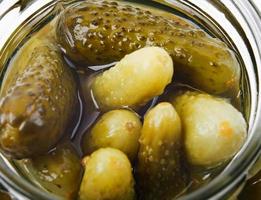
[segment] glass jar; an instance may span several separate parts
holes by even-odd
[[[221,39],[231,48],[238,53],[238,58],[243,67],[242,72],[242,93],[244,101],[244,112],[249,124],[248,131],[248,139],[240,151],[220,174],[208,184],[193,192],[180,198],[186,200],[206,199],[210,198],[217,199],[222,199],[227,198],[241,185],[246,181],[250,169],[260,154],[261,146],[261,96],[260,92],[261,80],[261,12],[252,1],[239,0],[235,1],[231,0],[203,0],[199,1],[191,0],[157,0],[149,2],[159,7],[163,7],[169,11],[180,12],[192,19],[201,26],[205,28],[210,34]],[[13,52],[8,50],[17,48],[32,29],[37,30],[41,25],[43,21],[49,20],[55,16],[56,11],[55,6],[59,0],[3,0],[0,4],[0,59],[1,73],[5,73],[3,67],[7,63]],[[4,155],[0,154],[0,175],[2,184],[16,199],[61,199],[53,194],[47,193],[20,176],[12,164]]]

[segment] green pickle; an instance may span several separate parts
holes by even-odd
[[[181,193],[185,186],[186,178],[182,168],[181,159],[181,144],[182,140],[181,129],[181,122],[179,117],[173,106],[170,103],[164,102],[158,104],[145,115],[140,141],[140,149],[138,154],[137,177],[141,199],[146,200],[169,200],[174,198]]]
[[[9,61],[3,59],[2,63],[7,63],[6,70],[1,83],[0,94],[0,149],[17,171],[19,175],[44,192],[53,194],[65,200],[172,200],[189,193],[212,181],[240,149],[247,138],[247,123],[242,113],[235,108],[243,100],[239,94],[241,75],[240,66],[235,53],[222,41],[209,35],[207,32],[191,21],[169,12],[153,7],[127,1],[99,0],[86,0],[82,1],[63,1],[58,4],[51,18],[38,26],[30,27],[32,31],[18,49],[12,49],[18,43],[10,44],[5,55],[13,53]],[[252,173],[257,175],[248,181],[245,188],[239,195],[239,199],[256,199],[260,192],[260,165]],[[0,198],[8,198],[5,193],[1,193]]]
[[[161,15],[153,9],[146,9],[128,5],[122,2],[100,1],[87,1],[89,0],[70,5],[62,14],[58,22],[56,33],[62,48],[71,60],[86,66],[91,65],[98,65],[118,61],[128,54],[140,48],[147,46],[156,46],[163,47],[172,57],[175,67],[177,75],[181,80],[191,84],[196,87],[212,94],[219,94],[231,91],[237,91],[240,77],[240,67],[235,55],[224,43],[217,39],[211,37],[201,29],[179,17],[172,15]]]
[[[58,145],[55,150],[47,154],[36,157],[32,159],[24,159],[17,161],[15,161],[17,166],[25,177],[31,181],[45,190],[60,196],[67,200],[76,199],[81,180],[82,174],[82,167],[80,163],[80,159],[75,150],[70,143],[64,143]]]
[[[84,174],[79,193],[79,200],[135,200],[134,179],[132,173],[132,168],[130,163],[126,155],[119,150],[111,148],[101,148],[89,156],[85,157],[83,161],[85,168]]]
[[[188,162],[193,166],[197,166],[207,168],[211,168],[224,163],[233,157],[239,150],[245,142],[247,134],[247,125],[243,115],[224,99],[215,97],[210,95],[198,92],[185,92],[176,96],[172,101],[181,119],[184,132],[184,144]]]
[[[103,147],[109,147],[116,148],[120,150],[126,154],[132,162],[136,158],[138,150],[139,144],[138,140],[140,136],[140,133],[142,125],[140,121],[139,116],[135,113],[131,111],[122,109],[120,110],[113,110],[106,113],[99,119],[91,129],[90,133],[87,132],[83,140],[83,148],[85,153],[90,154],[96,150]]]
[[[164,49],[157,47],[146,47],[135,51],[127,55],[118,63],[113,67],[96,76],[91,85],[91,89],[96,102],[101,110],[107,110],[120,108],[128,106],[134,109],[143,105],[155,97],[163,93],[165,88],[172,80],[174,68],[173,67],[172,59]]]
[[[35,156],[48,151],[54,146],[66,131],[69,123],[73,116],[73,109],[75,108],[77,100],[76,85],[73,75],[69,68],[63,63],[60,52],[50,40],[42,41],[35,40],[30,42],[29,46],[23,54],[24,55],[28,54],[28,57],[21,57],[13,63],[11,61],[2,84],[0,95],[0,147],[4,152],[14,158],[23,158]],[[19,59],[25,59],[20,62]]]

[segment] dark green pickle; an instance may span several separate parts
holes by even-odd
[[[182,155],[181,145],[182,143],[181,121],[175,109],[170,103],[162,102],[157,105],[146,113],[141,133],[140,142],[140,147],[138,155],[137,174],[137,181],[139,194],[141,200],[170,200],[180,195],[185,188],[186,183],[186,179],[181,161]]]
[[[38,185],[39,185],[49,192],[53,193],[62,197],[67,200],[75,199],[76,198],[81,181],[82,175],[82,170],[80,158],[75,150],[70,143],[65,143],[57,146],[55,150],[45,155],[39,156],[32,159],[23,159],[16,162],[17,167],[21,170],[22,174],[30,180]]]
[[[76,84],[72,73],[68,67],[63,63],[59,50],[49,41],[40,41],[35,40],[35,45],[32,41],[32,48],[25,49],[31,52],[29,59],[25,57],[20,57],[20,59],[28,60],[27,62],[21,61],[14,62],[14,65],[10,64],[1,88],[0,99],[1,97],[0,108],[0,147],[4,152],[14,158],[25,158],[35,156],[48,151],[54,146],[66,131],[73,115],[73,111],[77,101]]]
[[[152,9],[148,10],[128,5],[122,2],[102,1],[98,0],[94,1],[86,1],[73,4],[66,9],[58,21],[56,33],[63,50],[66,52],[70,59],[85,66],[103,64],[118,61],[124,57],[125,55],[145,46],[154,46],[163,47],[171,56],[173,60],[177,76],[183,81],[191,84],[195,87],[214,94],[224,93],[228,91],[237,91],[240,75],[240,68],[233,52],[222,42],[216,38],[212,38],[201,29],[190,23],[176,16],[160,16],[158,12]]]

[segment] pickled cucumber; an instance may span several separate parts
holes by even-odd
[[[86,66],[108,63],[122,59],[125,55],[145,46],[156,46],[163,47],[171,56],[176,67],[176,74],[181,80],[193,85],[193,86],[210,93],[217,94],[237,90],[240,76],[240,68],[237,60],[233,52],[222,42],[216,38],[212,38],[206,33],[194,25],[176,16],[161,16],[155,11],[127,5],[121,2],[103,1],[92,1],[88,0],[80,3],[73,4],[62,13],[58,22],[57,29],[57,37],[65,53],[74,61]]]
[[[131,165],[126,155],[120,151],[116,149],[110,148],[103,148],[96,151],[89,157],[85,157],[83,162],[85,167],[85,170],[79,193],[79,200],[135,200],[134,181]]]
[[[113,67],[97,76],[92,83],[91,88],[94,97],[100,109],[104,110],[115,109],[128,106],[134,108],[144,104],[154,97],[163,93],[165,87],[171,82],[173,74],[173,65],[172,60],[168,54],[164,49],[157,47],[145,47],[125,56],[120,62]]]
[[[138,155],[137,177],[141,199],[148,200],[168,200],[173,199],[185,188],[185,177],[182,170],[181,161],[181,122],[179,117],[172,105],[166,102],[158,104],[145,115],[140,142],[140,149]]]
[[[62,136],[68,126],[68,122],[71,122],[72,116],[74,112],[77,100],[76,86],[74,78],[72,73],[68,67],[64,65],[59,50],[49,41],[41,41],[35,40],[36,44],[29,46],[35,48],[27,48],[29,57],[19,57],[19,59],[23,59],[27,62],[21,61],[11,62],[6,73],[1,89],[0,98],[0,147],[5,153],[15,158],[24,158],[34,156],[46,152],[52,148]]]
[[[57,146],[55,150],[45,155],[41,155],[36,157],[32,159],[23,159],[15,162],[17,166],[25,177],[39,186],[43,187],[43,189],[60,196],[67,200],[76,199],[82,176],[82,169],[80,159],[76,152],[70,143],[65,143]]]
[[[132,162],[136,158],[138,150],[139,144],[138,140],[140,136],[141,127],[142,127],[140,120],[137,114],[133,112],[126,110],[116,110],[110,111],[104,114],[96,123],[89,133],[88,132],[84,138],[83,143],[84,153],[89,154],[102,147],[110,147],[118,149],[124,152]]]
[[[214,97],[210,95],[197,92],[186,92],[176,96],[172,102],[180,116],[182,123],[184,132],[185,146],[188,161],[192,166],[207,167],[214,167],[225,162],[233,157],[241,147],[246,139],[247,127],[246,123],[241,113],[225,100],[220,98]]]

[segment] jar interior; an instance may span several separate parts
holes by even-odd
[[[178,1],[169,1],[159,0],[144,2],[130,0],[129,2],[141,5],[153,7],[169,12],[182,17],[194,23],[199,27],[203,29],[212,36],[218,38],[228,45],[235,53],[240,64],[241,70],[240,90],[237,95],[236,106],[243,114],[250,128],[254,120],[254,104],[256,103],[255,92],[256,83],[254,72],[251,68],[251,54],[248,50],[245,36],[240,36],[242,29],[237,20],[224,8],[222,4],[217,2],[213,3],[208,2],[209,9],[212,8],[216,15],[216,18],[214,18],[202,8],[188,1],[176,0]],[[22,22],[10,36],[1,49],[0,53],[1,57],[0,59],[1,73],[1,83],[7,68],[8,64],[13,56],[17,51],[31,36],[33,34],[39,30],[53,19],[59,14],[59,5],[56,5],[55,1],[51,1],[33,13]],[[27,186],[36,188],[34,190],[37,194],[41,193],[40,190],[44,193],[48,191],[34,183],[29,183],[29,180],[21,178],[22,174],[12,160],[7,158],[1,153],[1,165],[13,172],[15,178],[21,181],[18,185],[24,184],[24,182],[27,182]],[[227,166],[224,166],[210,176],[206,172],[202,178],[206,180],[203,185],[209,183],[212,179],[220,174]],[[225,23],[221,23],[217,19],[221,16]],[[228,166],[233,164],[233,159]],[[228,96],[224,95],[225,99]],[[25,187],[24,190],[29,189]]]

